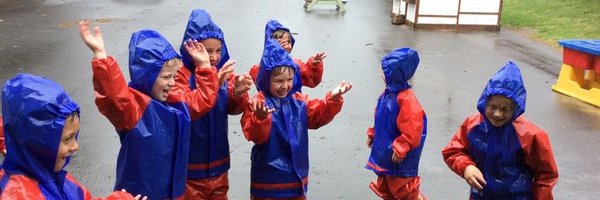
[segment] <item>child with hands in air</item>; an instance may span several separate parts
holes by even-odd
[[[131,81],[127,84],[115,59],[105,53],[102,35],[98,27],[94,27],[94,34],[90,34],[88,21],[81,21],[80,26],[81,37],[94,54],[92,65],[94,89],[96,93],[96,104],[101,112],[116,127],[121,143],[117,163],[115,190],[123,188],[131,192],[147,195],[149,199],[176,199],[183,198],[184,194],[190,144],[190,110],[195,109],[198,115],[202,115],[209,111],[214,104],[217,91],[217,73],[215,68],[209,65],[208,53],[203,45],[194,41],[188,41],[182,46],[194,61],[197,69],[194,74],[196,90],[195,102],[177,101],[167,101],[175,84],[175,77],[182,64],[180,57],[164,37],[155,31],[146,29],[133,33],[129,46],[129,68]],[[184,97],[174,97],[173,99],[184,99]]]
[[[297,58],[293,58],[294,63],[298,64],[300,76],[302,86],[308,86],[306,87],[315,88],[322,81],[323,69],[323,61],[326,57],[326,54],[323,52],[319,52],[305,62]],[[271,19],[266,23],[265,30],[265,41],[270,38],[277,40],[282,47],[288,54],[292,51],[295,41],[289,29],[276,20]],[[256,64],[251,67],[250,72],[249,72],[255,83],[258,74],[259,68],[259,64]]]
[[[229,55],[222,30],[215,24],[210,16],[205,10],[199,9],[192,11],[185,29],[183,41],[195,40],[204,45],[209,55],[210,66],[217,69],[219,82],[216,96],[215,106],[205,115],[199,117],[192,115],[189,160],[185,199],[228,199],[227,194],[229,187],[228,171],[230,167],[230,153],[228,139],[228,115],[236,115],[242,112],[242,105],[247,104],[249,98],[247,93],[253,82],[248,74],[236,76],[233,67],[235,61],[229,60]],[[198,68],[193,65],[191,56],[182,46],[181,50],[184,66],[178,72],[175,82],[174,93],[183,93],[201,86],[194,81],[195,77],[189,75]],[[184,98],[185,102],[195,101],[190,98]]]
[[[323,99],[315,99],[309,100],[307,96],[299,92],[301,87],[299,69],[292,59],[276,40],[268,39],[265,44],[264,50],[256,82],[257,82],[258,93],[246,107],[240,121],[246,139],[255,143],[252,149],[251,158],[252,162],[251,171],[251,199],[306,199],[309,164],[308,159],[308,129],[316,129],[323,126],[332,121],[335,115],[340,112],[343,104],[342,95],[352,88],[353,84],[343,81]]]

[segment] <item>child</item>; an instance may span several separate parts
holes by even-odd
[[[293,60],[299,67],[301,77],[301,81],[302,85],[312,88],[314,88],[320,83],[322,79],[323,69],[323,60],[326,56],[324,52],[320,52],[314,56],[309,58],[305,64],[301,59],[294,58]],[[284,48],[288,54],[291,53],[293,47],[295,43],[295,40],[291,34],[289,29],[284,26],[275,20],[269,20],[266,25],[265,30],[265,41],[270,38],[276,39],[280,44]],[[259,64],[254,64],[250,69],[250,73],[255,83],[259,68]]]
[[[367,132],[367,146],[372,149],[366,168],[373,171],[377,176],[377,180],[372,182],[369,187],[382,199],[424,199],[419,190],[420,184],[420,178],[418,174],[419,161],[427,133],[427,119],[425,114],[410,86],[408,80],[414,75],[420,60],[417,52],[409,48],[403,48],[392,51],[381,60],[386,88],[379,98],[375,111],[375,118],[374,127],[369,128]]]
[[[253,99],[251,105],[247,105],[241,119],[242,128],[246,139],[255,143],[251,156],[252,163],[251,170],[251,199],[306,199],[305,195],[307,190],[309,165],[308,156],[308,129],[316,129],[330,122],[341,109],[343,104],[342,95],[351,89],[352,85],[343,81],[322,100],[318,99],[308,100],[307,96],[299,92],[301,86],[298,68],[289,55],[275,39],[267,39],[257,78],[258,93]]]
[[[230,166],[230,155],[228,139],[228,114],[236,115],[242,112],[241,105],[248,101],[248,91],[252,83],[251,78],[247,74],[236,77],[233,73],[233,67],[234,61],[229,61],[229,56],[223,33],[219,27],[214,23],[206,11],[199,9],[191,12],[182,41],[196,40],[203,44],[207,49],[210,59],[210,65],[219,69],[219,87],[215,106],[209,113],[201,117],[192,117],[191,135],[188,170],[185,199],[227,199],[227,193],[229,188],[228,173]],[[176,92],[185,91],[198,87],[198,84],[194,84],[194,78],[186,75],[196,67],[192,63],[192,58],[182,47],[181,52],[184,65],[179,71],[176,80]]]
[[[174,86],[174,79],[177,71],[181,66],[179,56],[167,41],[157,32],[150,30],[143,30],[133,33],[129,47],[130,53],[129,57],[131,82],[128,87],[117,63],[112,57],[106,55],[102,36],[98,27],[95,28],[95,36],[88,31],[88,22],[80,22],[80,30],[82,39],[93,52],[95,56],[92,62],[94,88],[96,92],[96,103],[101,113],[106,116],[116,128],[120,138],[121,144],[117,162],[117,171],[115,189],[124,188],[131,192],[145,194],[151,199],[175,199],[183,197],[187,172],[190,130],[190,117],[188,111],[189,105],[183,102],[175,102],[165,103],[170,91]],[[216,70],[208,65],[208,56],[203,45],[189,41],[184,46],[202,72],[196,71],[196,74],[204,74],[204,78],[196,79],[198,87],[203,87],[207,93],[204,98],[196,99],[206,105],[213,105],[216,91]],[[205,107],[204,112],[208,111],[211,107]]]
[[[465,120],[446,147],[442,151],[443,157],[450,169],[465,179],[471,188],[470,199],[535,199],[546,200],[553,199],[552,188],[558,180],[557,168],[547,134],[524,117],[526,93],[519,68],[513,62],[509,62],[498,71],[489,81],[480,98],[477,105],[478,113],[472,115]]]
[[[75,200],[92,199],[91,193],[79,183],[64,168],[68,165],[72,155],[79,149],[77,141],[80,126],[79,113],[79,107],[68,95],[60,85],[48,79],[38,76],[26,74],[19,74],[7,81],[2,91],[2,112],[4,119],[3,125],[5,130],[7,153],[0,171],[0,199],[71,199]],[[134,199],[128,192],[116,191],[106,198],[115,199]],[[139,199],[138,195],[135,199]]]

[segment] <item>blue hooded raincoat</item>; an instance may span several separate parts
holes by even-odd
[[[482,173],[487,184],[483,186],[483,190],[471,189],[471,199],[509,199],[513,200],[530,199],[553,199],[552,188],[558,179],[557,169],[547,134],[541,129],[537,127],[522,116],[525,110],[526,92],[519,68],[512,61],[503,66],[490,80],[482,93],[477,105],[479,112],[467,118],[463,123],[452,139],[442,152],[445,161],[453,171],[462,177],[466,166],[475,165]],[[514,114],[512,120],[500,127],[493,126],[485,114],[488,98],[495,95],[502,95],[511,99],[515,102]]]
[[[286,51],[273,39],[268,39],[266,42],[257,79],[257,85],[259,92],[254,98],[264,101],[269,108],[276,109],[265,119],[257,119],[249,104],[245,109],[241,121],[244,134],[248,140],[255,142],[251,157],[252,162],[251,173],[251,192],[252,196],[263,198],[284,198],[304,196],[307,190],[309,164],[308,151],[308,128],[316,129],[330,122],[341,109],[343,102],[341,95],[336,101],[331,98],[330,92],[324,100],[315,99],[308,101],[308,97],[298,92],[301,86],[299,78],[298,68]],[[283,98],[278,98],[271,95],[270,90],[270,80],[272,71],[279,66],[292,67],[294,75],[294,79],[292,87],[288,95]]]
[[[43,77],[26,74],[19,74],[7,81],[2,91],[2,110],[6,142],[8,150],[0,174],[0,199],[49,199],[72,200],[92,199],[91,195],[88,190],[77,182],[64,168],[69,163],[71,156],[67,157],[65,163],[60,171],[54,172],[56,161],[64,127],[68,117],[73,113],[79,114],[79,107],[68,95],[60,85]],[[130,194],[120,192],[120,196],[112,196],[116,199],[134,199]]]
[[[3,163],[4,176],[0,180],[0,186],[2,190],[10,188],[9,179],[13,176],[26,176],[36,181],[39,188],[32,188],[45,198],[70,199],[84,199],[86,191],[82,186],[66,177],[68,173],[64,170],[54,172],[58,149],[67,117],[74,112],[79,113],[79,106],[70,98],[59,84],[45,78],[27,74],[19,74],[6,83],[2,91],[2,112],[3,116],[7,150],[7,154]],[[9,191],[2,191],[3,200],[8,195]],[[70,156],[66,158],[65,166],[70,162]]]
[[[373,128],[369,128],[368,134],[372,141],[371,153],[366,168],[371,170],[380,176],[387,175],[401,177],[414,177],[418,175],[418,167],[421,154],[427,134],[427,118],[415,95],[412,91],[408,82],[414,74],[419,63],[418,53],[410,48],[401,48],[393,51],[387,55],[382,60],[382,67],[385,78],[386,88],[379,98],[375,112],[375,123]],[[391,158],[394,152],[403,160],[399,163],[393,163]]]
[[[323,62],[319,62],[317,65],[313,65],[314,57],[310,57],[307,62],[304,62],[300,59],[292,58],[293,61],[298,67],[302,85],[307,87],[314,88],[322,81],[323,67]],[[269,39],[275,39],[272,38],[275,31],[280,30],[284,30],[288,32],[291,45],[293,50],[294,43],[295,45],[295,40],[290,30],[286,27],[276,20],[271,19],[266,23],[265,30],[265,42]],[[258,74],[259,68],[259,64],[254,64],[251,68],[249,73],[252,77],[255,83],[257,82],[256,79]]]
[[[240,105],[248,99],[247,92],[242,97],[238,97],[233,94],[234,81],[233,74],[228,81],[224,83],[218,88],[216,102],[213,108],[206,114],[197,119],[192,119],[191,147],[189,155],[188,179],[203,179],[218,176],[225,172],[230,168],[229,155],[228,130],[228,114],[240,114],[242,110]],[[205,10],[197,9],[192,12],[188,21],[183,38],[183,42],[188,41],[190,39],[200,41],[210,38],[214,38],[220,40],[222,44],[221,51],[221,57],[216,67],[219,69],[230,59],[222,30],[213,22],[210,16]],[[183,46],[180,49],[186,70],[193,71],[195,67],[191,58]],[[189,80],[176,79],[178,87],[188,87],[192,90],[197,88],[195,76],[190,76]]]
[[[105,59],[94,59],[92,63],[94,75],[94,86],[96,93],[96,103],[101,113],[107,117],[116,128],[120,137],[121,145],[117,162],[117,174],[114,190],[126,189],[129,193],[146,195],[149,199],[174,199],[182,197],[184,193],[188,159],[190,130],[190,118],[188,108],[184,102],[172,103],[160,102],[151,98],[151,90],[164,63],[169,60],[180,57],[166,39],[157,32],[152,30],[142,30],[132,34],[129,47],[130,53],[129,60],[131,81],[128,88],[117,63],[111,56]]]

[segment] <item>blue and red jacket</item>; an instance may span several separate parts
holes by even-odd
[[[313,65],[314,57],[310,57],[306,63],[300,59],[296,58],[292,58],[294,63],[298,66],[302,85],[307,87],[314,88],[319,85],[322,80],[323,68],[323,62],[321,62],[316,65]],[[285,30],[289,33],[292,50],[295,43],[295,39],[293,37],[291,31],[276,20],[271,19],[266,23],[265,30],[265,41],[272,38],[273,33],[278,30]],[[254,64],[251,68],[249,72],[253,79],[255,83],[258,75],[259,68],[259,64]]]
[[[101,59],[94,59],[92,63],[94,88],[96,92],[96,104],[102,114],[106,116],[115,127],[119,135],[121,143],[117,162],[115,190],[125,189],[134,194],[141,194],[146,196],[150,199],[173,199],[182,198],[184,194],[188,160],[190,129],[190,119],[188,105],[184,102],[162,102],[151,98],[151,90],[164,63],[179,56],[164,37],[154,30],[142,30],[132,34],[129,49],[129,68],[131,81],[128,87],[117,63],[112,57]]]
[[[535,199],[544,200],[553,199],[552,188],[558,180],[558,172],[548,137],[544,130],[539,128],[522,116],[525,110],[526,91],[524,87],[519,68],[514,63],[509,62],[490,79],[479,100],[477,107],[479,112],[468,117],[462,124],[449,143],[442,151],[443,157],[448,166],[462,178],[466,166],[475,165],[482,173],[487,184],[483,186],[483,190],[471,189],[471,199]],[[494,95],[503,95],[515,101],[515,111],[511,121],[500,127],[493,126],[485,115],[485,110],[488,98]]]
[[[191,144],[189,156],[188,174],[187,179],[201,179],[218,176],[225,172],[230,168],[228,134],[228,114],[240,114],[242,111],[241,105],[248,100],[248,94],[244,93],[242,97],[237,97],[233,92],[235,80],[233,73],[227,82],[218,87],[216,102],[210,111],[204,115],[193,116],[191,126]],[[214,38],[222,41],[221,54],[221,58],[216,68],[219,69],[230,59],[222,30],[213,22],[209,14],[200,8],[191,12],[183,38],[183,42],[187,41],[191,39],[199,41],[210,38]],[[196,70],[192,59],[182,45],[180,50],[183,62],[185,67],[180,69],[176,82],[176,90],[193,90],[198,88],[197,80],[195,76],[186,76],[184,75]]]
[[[48,79],[38,76],[26,74],[18,74],[6,83],[2,91],[2,112],[4,120],[2,127],[5,131],[7,152],[0,174],[0,199],[32,199],[85,200],[92,199],[91,193],[74,179],[64,168],[69,163],[71,156],[67,157],[63,167],[59,172],[54,171],[63,130],[67,117],[75,112],[79,113],[79,106],[71,99],[60,85]],[[118,191],[106,198],[115,199],[134,199],[130,194]]]
[[[371,153],[366,168],[372,170],[379,176],[386,175],[402,177],[414,177],[418,175],[418,168],[421,154],[427,134],[427,119],[424,111],[410,87],[408,81],[414,74],[419,63],[418,53],[412,49],[406,48],[401,48],[391,52],[382,59],[382,67],[385,78],[386,88],[379,98],[375,111],[375,119],[374,127],[368,129],[367,135],[372,139]],[[394,153],[403,160],[399,163],[393,163],[391,158]]]
[[[252,163],[251,170],[251,194],[256,197],[263,198],[284,198],[304,196],[307,190],[309,168],[308,147],[308,129],[316,129],[332,121],[335,115],[340,112],[343,102],[341,95],[338,99],[332,99],[329,92],[324,100],[317,99],[309,100],[307,96],[299,92],[301,85],[299,79],[298,68],[291,58],[279,44],[276,40],[269,39],[265,45],[260,70],[258,74],[257,85],[259,92],[254,98],[264,101],[269,108],[276,109],[267,118],[260,120],[254,114],[250,105],[246,106],[241,121],[244,134],[247,139],[255,143],[251,156]],[[269,91],[271,71],[278,66],[292,67],[295,73],[293,87],[288,95],[283,98],[273,97]]]

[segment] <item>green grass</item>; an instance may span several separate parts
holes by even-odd
[[[600,0],[503,0],[501,25],[505,27],[530,29],[534,31],[535,37],[555,44],[559,39],[600,39]]]

